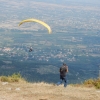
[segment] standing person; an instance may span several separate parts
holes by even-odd
[[[68,86],[67,85],[67,78],[66,74],[68,73],[68,66],[64,63],[63,62],[63,66],[61,66],[59,70],[60,74],[60,82],[57,83],[57,85],[59,85],[63,83],[64,80],[64,87]]]

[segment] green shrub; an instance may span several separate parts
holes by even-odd
[[[19,82],[19,79],[17,78],[12,78],[11,77],[10,82]]]
[[[86,80],[82,83],[80,84],[69,84],[72,86],[76,86],[77,87],[81,86],[90,87],[95,87],[96,89],[100,89],[100,78],[96,79],[92,79]]]
[[[100,78],[96,79],[98,80],[94,80],[94,86],[98,89],[100,89]]]
[[[88,80],[87,80],[83,83],[85,86],[92,87],[94,86],[98,89],[100,89],[100,79],[90,79]]]
[[[9,80],[8,81],[8,77],[4,76],[1,76],[1,81],[4,82],[8,82]]]
[[[10,76],[1,76],[1,81],[4,82],[19,82],[19,80],[24,80],[19,73],[15,73]]]
[[[94,84],[94,80],[92,79],[88,79],[90,80],[85,80],[84,84],[87,85],[93,85]]]
[[[10,77],[15,78],[21,78],[21,77],[20,73],[15,73]]]
[[[97,89],[100,89],[100,83],[98,82],[94,84]]]

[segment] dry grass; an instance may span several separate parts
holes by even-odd
[[[71,86],[80,87],[89,87],[87,88],[95,87],[96,89],[100,89],[100,78],[96,78],[98,79],[89,79],[84,81],[83,83],[79,84],[71,84]]]
[[[43,83],[45,82],[37,83],[28,83],[24,81],[20,81],[22,82],[11,83],[5,82],[0,82],[0,100],[100,100],[100,91],[95,89],[96,88],[92,88],[78,87],[74,87],[69,85],[65,88],[64,89],[63,85],[59,86],[57,86],[53,84]]]

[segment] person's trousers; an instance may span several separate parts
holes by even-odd
[[[60,81],[56,84],[58,85],[62,84],[64,81],[64,87],[68,86],[67,85],[67,77],[65,76],[66,77],[61,77],[60,75]]]

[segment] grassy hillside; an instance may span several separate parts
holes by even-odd
[[[18,75],[18,78],[16,74],[13,75],[8,77],[9,79],[7,80],[5,76],[5,79],[3,75],[3,79],[1,75],[0,80],[1,80],[0,83],[0,100],[100,100],[100,90],[93,87],[89,88],[91,87],[85,87],[82,85],[69,85],[65,88],[64,89],[63,85],[57,86],[55,84],[51,84],[43,82],[39,83],[31,83],[27,82]],[[15,80],[17,79],[17,81],[15,81],[14,82],[14,78],[15,78]],[[6,79],[6,81],[3,80]],[[10,80],[9,82],[8,80]],[[12,82],[11,80],[13,80]]]

